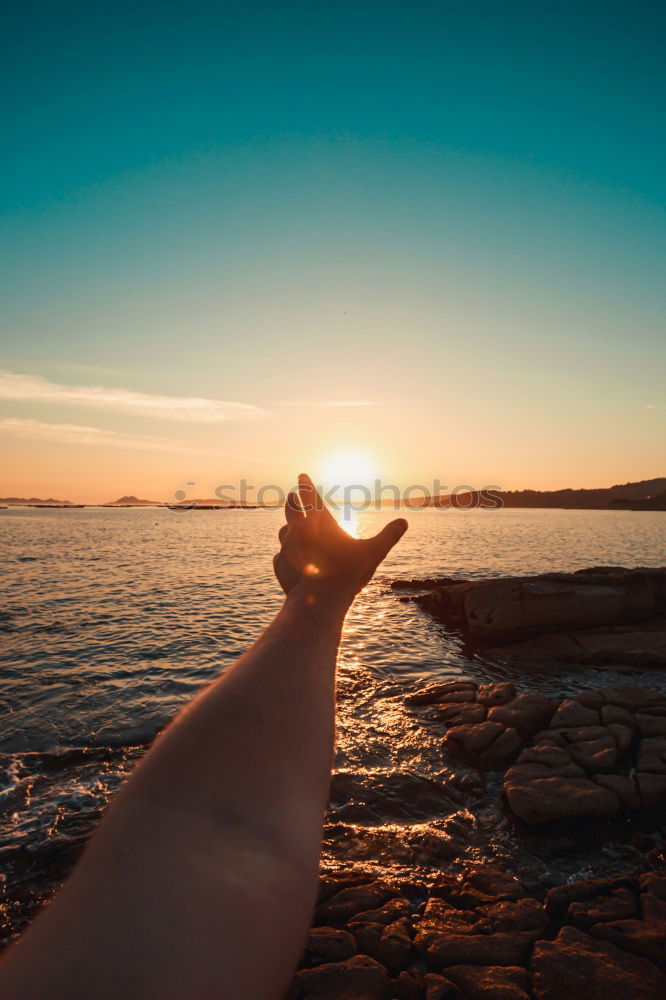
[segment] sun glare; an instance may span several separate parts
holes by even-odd
[[[376,472],[373,462],[366,454],[353,450],[342,450],[329,455],[325,460],[322,467],[323,481],[327,488],[358,486],[371,487],[376,477]]]

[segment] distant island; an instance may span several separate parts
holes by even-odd
[[[419,496],[404,500],[385,499],[379,500],[382,507],[474,509],[522,508],[599,509],[647,511],[666,511],[666,476],[653,479],[616,485],[605,488],[585,489],[566,488],[552,491],[525,490],[507,491],[487,487],[479,491],[470,491],[448,494]],[[8,507],[15,506],[70,508],[95,507],[118,508],[125,507],[167,507],[173,510],[214,510],[272,508],[277,504],[223,503],[216,498],[198,498],[167,502],[143,499],[133,495],[125,495],[115,500],[100,504],[77,504],[67,500],[11,497],[0,498],[0,505]]]

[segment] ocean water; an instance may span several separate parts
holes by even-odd
[[[0,551],[3,564],[0,615],[0,860],[5,872],[3,909],[7,936],[17,931],[61,880],[112,795],[154,736],[199,689],[228,667],[269,622],[282,600],[270,566],[283,513],[269,510],[172,512],[165,509],[89,509],[77,510],[0,510]],[[485,776],[445,760],[440,749],[443,727],[404,707],[404,695],[426,680],[466,677],[481,681],[509,676],[520,688],[564,696],[586,687],[637,679],[635,674],[606,667],[569,673],[555,666],[517,676],[467,652],[461,641],[388,585],[393,578],[443,576],[477,578],[604,565],[657,566],[666,562],[666,513],[654,512],[536,510],[456,511],[424,510],[409,513],[410,530],[357,601],[347,619],[340,656],[338,755],[326,828],[324,863],[331,866],[352,863],[415,878],[491,856],[540,883],[630,864],[636,847],[613,836],[591,852],[556,855],[521,839],[501,809],[498,776]],[[376,532],[394,512],[350,513],[346,527],[361,537]],[[640,681],[666,691],[666,672],[653,670]]]

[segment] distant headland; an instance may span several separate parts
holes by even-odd
[[[629,510],[642,511],[666,511],[666,476],[653,479],[616,485],[605,488],[579,489],[567,488],[550,491],[528,489],[507,491],[488,487],[482,490],[468,490],[438,495],[422,495],[400,500],[382,498],[379,502],[382,507],[461,509],[536,508]],[[256,509],[260,507],[272,508],[277,504],[223,503],[215,498],[199,498],[168,502],[140,498],[134,495],[124,495],[115,500],[100,504],[80,504],[53,498],[0,497],[0,506],[10,507],[79,508],[88,507],[109,508],[166,507],[179,510]]]

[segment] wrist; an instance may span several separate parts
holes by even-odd
[[[327,620],[342,623],[355,595],[339,585],[318,579],[304,578],[289,591],[286,596],[285,606],[297,610],[318,621]]]

